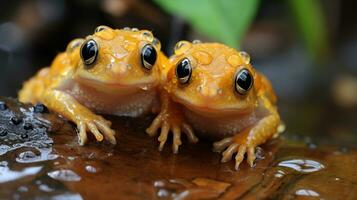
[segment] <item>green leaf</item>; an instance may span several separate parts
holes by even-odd
[[[155,0],[161,7],[169,12],[182,17],[190,23],[197,31],[210,37],[233,47],[239,47],[239,42],[249,26],[255,15],[258,6],[259,0]]]
[[[306,46],[313,58],[318,59],[322,59],[328,55],[329,51],[329,47],[328,32],[326,24],[326,19],[323,13],[321,5],[319,0],[289,0],[290,6],[292,10],[297,23],[299,29],[305,42]]]

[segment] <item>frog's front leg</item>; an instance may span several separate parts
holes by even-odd
[[[258,145],[263,144],[267,140],[273,137],[277,133],[278,127],[280,123],[280,119],[279,115],[275,112],[267,116],[262,119],[254,126],[248,128],[232,137],[226,138],[213,144],[213,150],[217,152],[222,152],[223,150],[221,162],[227,162],[231,160],[233,154],[236,153],[235,160],[236,164],[235,165],[236,170],[238,170],[240,164],[243,160],[246,153],[247,153],[247,160],[250,166],[253,167],[256,158],[255,154],[255,150]]]
[[[170,98],[168,92],[163,92],[161,95],[161,110],[157,117],[154,119],[149,128],[146,129],[147,134],[152,137],[157,135],[159,127],[161,131],[159,138],[158,136],[158,140],[160,143],[159,150],[162,150],[167,140],[168,134],[171,130],[173,134],[173,144],[172,149],[173,153],[178,153],[179,146],[182,144],[181,139],[181,129],[187,136],[189,142],[194,143],[198,142],[198,138],[195,135],[192,128],[189,124],[185,122],[182,110],[179,105],[173,102]]]
[[[44,93],[43,99],[43,103],[52,110],[62,115],[68,119],[76,123],[78,131],[79,142],[82,146],[86,143],[87,139],[87,131],[89,130],[95,137],[99,141],[103,141],[103,135],[107,140],[113,144],[116,144],[116,140],[114,136],[116,132],[110,128],[111,122],[106,120],[102,117],[93,113],[89,109],[82,105],[70,95],[62,91],[56,90],[50,90]]]

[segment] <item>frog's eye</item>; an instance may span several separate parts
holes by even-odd
[[[176,75],[178,79],[181,84],[185,84],[189,82],[192,72],[192,68],[189,59],[185,58],[184,58],[177,64],[176,69]]]
[[[154,47],[150,44],[146,44],[142,49],[141,54],[141,59],[142,65],[145,69],[150,70],[154,65],[157,59],[157,53]]]
[[[99,49],[97,44],[94,39],[90,39],[88,40],[82,44],[80,52],[81,57],[85,65],[88,66],[94,63],[95,62],[98,55],[98,53]]]
[[[235,89],[239,94],[244,95],[250,90],[253,84],[253,78],[249,70],[245,69],[241,69],[241,70],[237,72],[235,77],[235,81],[234,86],[235,84]]]

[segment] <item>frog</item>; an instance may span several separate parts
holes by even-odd
[[[115,29],[102,25],[95,29],[94,34],[72,40],[67,46],[66,50],[55,57],[51,65],[40,70],[36,75],[25,82],[18,94],[19,101],[26,103],[42,103],[52,110],[76,124],[79,144],[84,145],[88,140],[88,132],[92,134],[97,141],[107,141],[116,145],[115,131],[111,127],[111,122],[101,115],[110,115],[136,117],[152,111],[158,106],[158,90],[161,80],[160,76],[162,67],[167,61],[166,57],[161,51],[161,42],[149,31],[132,28]]]
[[[160,151],[166,143],[170,130],[173,136],[173,152],[178,153],[178,147],[182,144],[181,137],[181,132],[186,133],[189,142],[198,142],[197,133],[201,137],[205,137],[215,140],[213,144],[213,151],[222,153],[221,163],[230,161],[235,153],[235,170],[239,168],[246,154],[248,164],[253,168],[256,158],[256,149],[270,139],[277,137],[284,129],[277,108],[277,98],[271,83],[264,75],[253,68],[249,54],[219,43],[206,43],[198,41],[191,42],[187,41],[181,41],[176,44],[174,53],[169,59],[169,67],[163,93],[162,104],[160,112],[146,131],[150,135],[157,135],[161,127],[160,138]]]

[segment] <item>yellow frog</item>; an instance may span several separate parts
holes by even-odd
[[[244,52],[238,52],[234,49],[218,43],[206,43],[182,41],[176,44],[175,53],[169,60],[170,64],[164,91],[162,93],[162,104],[161,111],[147,130],[148,134],[152,136],[157,134],[157,129],[162,128],[159,138],[160,144],[160,149],[162,149],[167,139],[169,131],[172,130],[173,136],[173,150],[176,154],[181,143],[181,129],[188,137],[189,141],[196,142],[197,138],[194,134],[193,129],[206,136],[223,139],[213,144],[214,151],[222,152],[222,163],[230,160],[235,152],[235,166],[237,170],[246,153],[248,163],[253,166],[255,159],[255,147],[278,135],[278,128],[280,124],[280,119],[276,105],[276,97],[271,85],[265,76],[257,72],[250,63],[250,56]]]
[[[75,39],[69,43],[65,52],[59,54],[50,66],[39,71],[37,75],[25,83],[19,94],[19,100],[23,102],[34,103],[42,102],[50,109],[62,115],[77,124],[79,141],[83,145],[87,140],[87,131],[91,132],[95,137],[97,141],[103,141],[103,136],[114,145],[116,142],[115,131],[110,128],[111,123],[96,113],[135,117],[150,111],[158,104],[157,91],[160,84],[160,70],[159,65],[164,65],[167,61],[167,57],[160,52],[160,44],[150,31],[126,28],[119,30],[110,28],[106,26],[98,26],[93,35],[89,35],[84,39]]]

